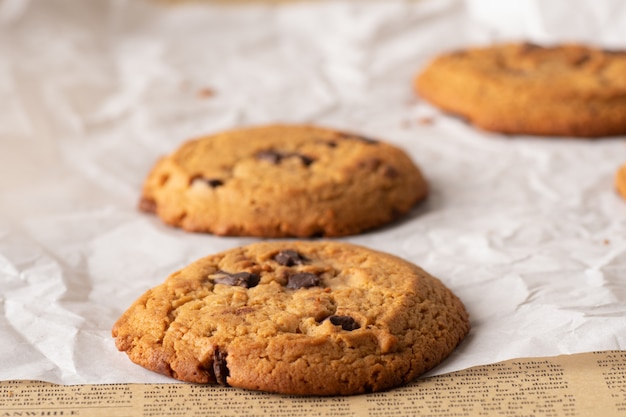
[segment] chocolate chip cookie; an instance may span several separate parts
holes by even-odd
[[[547,47],[526,43],[467,49],[445,54],[432,61],[415,79],[414,86],[419,95],[446,111],[460,116],[482,129],[510,134],[521,134],[578,137],[600,137],[626,134],[626,51],[609,51],[577,44],[567,44]]]
[[[461,301],[437,279],[416,266],[395,256],[346,243],[322,241],[274,241],[258,243],[233,249],[203,258],[168,277],[164,283],[146,292],[119,319],[112,330],[118,349],[126,352],[132,361],[149,369],[184,381],[225,385],[254,390],[301,395],[344,395],[380,391],[409,382],[441,362],[464,338],[469,330],[468,316]]]
[[[161,159],[145,181],[140,206],[144,211],[154,212],[166,223],[189,231],[228,235],[267,237],[282,237],[341,236],[359,233],[388,223],[406,213],[427,194],[427,184],[418,168],[404,151],[387,143],[354,134],[310,126],[286,125],[271,125],[230,131],[189,141],[172,154]]]
[[[616,174],[615,181],[616,188],[619,193],[622,197],[626,198],[626,165],[623,165],[617,172]]]

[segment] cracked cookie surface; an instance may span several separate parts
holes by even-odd
[[[405,214],[427,194],[427,184],[420,171],[405,152],[389,144],[353,134],[310,126],[286,125],[272,125],[230,131],[189,141],[157,163],[144,183],[140,205],[141,210],[155,213],[166,223],[188,231],[241,236],[276,237],[344,236],[358,233],[387,224]]]
[[[513,134],[583,137],[626,135],[626,51],[609,51],[576,44],[555,45],[546,47],[528,43],[515,43],[456,51],[438,56],[415,77],[414,87],[418,94],[443,110],[461,116],[476,126],[485,130]]]
[[[259,242],[206,257],[169,276],[164,283],[146,292],[119,319],[112,330],[118,349],[126,352],[132,361],[149,369],[184,381],[228,385],[248,389],[299,395],[344,395],[385,390],[408,382],[442,362],[463,339],[469,330],[468,316],[461,301],[437,279],[411,263],[394,256],[347,243],[321,241],[315,242]]]

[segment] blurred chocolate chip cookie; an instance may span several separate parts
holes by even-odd
[[[144,184],[140,207],[143,211],[154,212],[166,223],[189,231],[228,235],[268,237],[282,237],[341,236],[359,233],[388,223],[406,213],[427,194],[427,184],[419,169],[405,152],[389,144],[354,134],[311,126],[273,125],[229,131],[189,141],[172,154],[161,159],[152,170]]]
[[[626,134],[626,51],[609,51],[577,44],[567,44],[546,47],[528,43],[517,43],[461,50],[439,56],[426,67],[415,79],[414,86],[419,95],[446,111],[460,116],[482,129],[510,134],[581,137],[600,137]]]

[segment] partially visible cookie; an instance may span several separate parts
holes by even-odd
[[[626,198],[626,165],[624,165],[617,171],[615,179],[615,183],[617,191],[619,192],[622,197]]]
[[[442,55],[430,63],[415,79],[414,86],[419,95],[446,111],[460,116],[482,129],[510,134],[582,137],[600,137],[626,134],[626,51],[611,51],[573,44],[545,47],[528,43],[496,45],[489,47],[467,49]]]
[[[460,300],[438,280],[413,264],[394,256],[346,243],[321,241],[301,242],[274,242],[251,244],[206,257],[169,276],[164,283],[141,296],[119,319],[112,330],[118,349],[126,352],[132,361],[151,370],[185,381],[226,385],[248,389],[299,395],[345,395],[385,390],[409,382],[441,362],[464,339],[470,327],[466,311]]]
[[[189,231],[228,235],[275,237],[341,236],[359,233],[388,223],[406,213],[427,194],[427,184],[418,168],[404,151],[384,142],[349,133],[310,126],[286,125],[272,125],[230,131],[189,141],[172,154],[161,159],[152,170],[144,184],[140,207],[145,211],[155,212],[166,223]]]

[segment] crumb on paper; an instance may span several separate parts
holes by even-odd
[[[212,89],[208,87],[204,87],[204,88],[199,89],[197,94],[199,98],[207,98],[211,97],[215,95],[215,91]]]
[[[424,125],[425,126],[434,124],[434,118],[432,117],[421,117],[417,119],[417,120],[420,125]]]
[[[608,239],[604,239],[603,243],[605,244],[603,245],[608,245],[610,244],[610,240]]]

